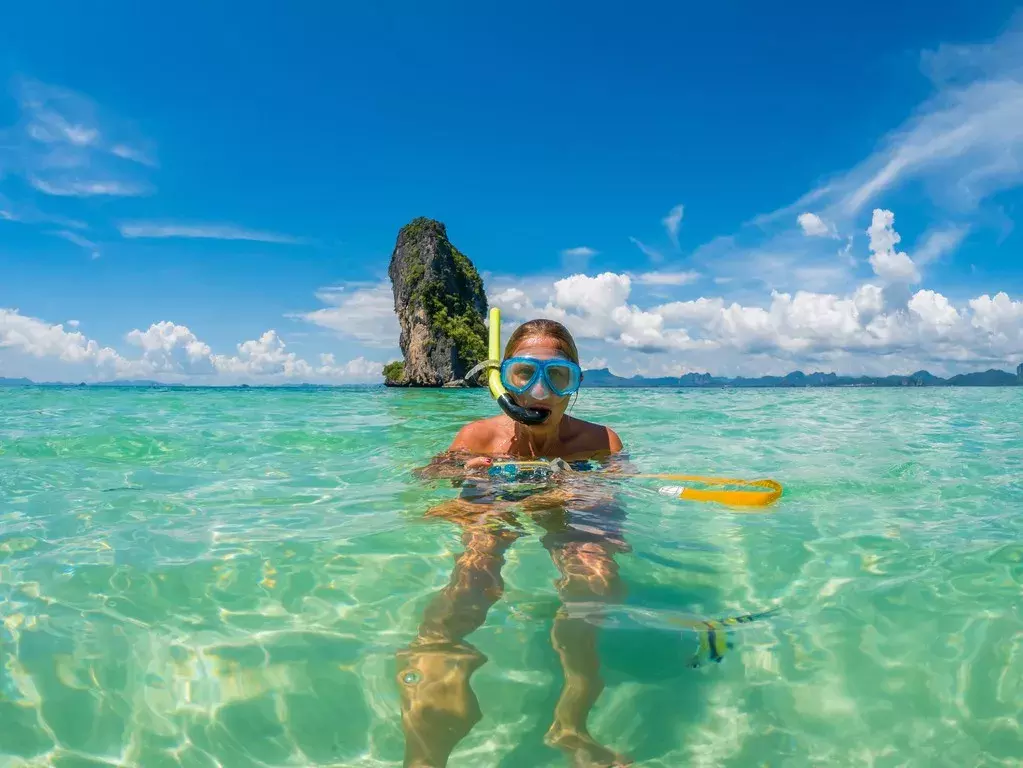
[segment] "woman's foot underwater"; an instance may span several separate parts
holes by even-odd
[[[545,743],[564,752],[569,759],[572,768],[622,768],[633,764],[632,760],[600,744],[587,733],[567,729],[555,722],[545,737]]]

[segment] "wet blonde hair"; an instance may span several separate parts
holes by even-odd
[[[556,342],[557,348],[573,362],[579,365],[579,353],[572,335],[564,325],[559,322],[544,318],[540,318],[525,322],[512,333],[507,342],[504,353],[504,359],[509,358],[514,350],[525,341],[529,339],[550,339]]]

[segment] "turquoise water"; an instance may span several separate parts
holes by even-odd
[[[0,765],[400,766],[403,748],[395,653],[414,639],[425,605],[448,581],[461,536],[453,523],[423,518],[425,510],[456,493],[447,485],[416,482],[408,471],[442,448],[464,420],[496,412],[483,392],[68,389],[6,389],[0,403]],[[610,611],[599,639],[606,687],[589,719],[592,736],[646,766],[1017,766],[1023,753],[1023,477],[1023,389],[741,391],[583,390],[574,414],[614,425],[641,470],[776,478],[787,493],[768,514],[737,514],[709,504],[683,503],[658,494],[656,484],[635,480],[614,485],[632,551],[617,556],[627,593],[623,608]],[[550,557],[528,519],[504,566],[505,594],[468,640],[489,659],[472,677],[484,718],[456,748],[451,766],[561,766],[565,758],[542,742],[563,677],[549,634],[558,603]],[[670,618],[729,615],[773,608],[778,614],[738,629],[723,663],[689,667],[697,636]]]

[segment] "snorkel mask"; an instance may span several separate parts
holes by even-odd
[[[499,365],[497,363],[501,358],[500,327],[500,309],[492,307],[489,315],[488,383],[491,393],[504,413],[517,422],[527,425],[543,424],[551,413],[545,410],[526,408],[516,403],[508,389],[519,395],[528,391],[542,379],[547,389],[555,395],[561,397],[577,391],[581,378],[580,367],[571,361],[559,359],[541,360],[530,358],[510,358]]]

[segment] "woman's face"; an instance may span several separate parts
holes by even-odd
[[[523,393],[514,396],[517,403],[526,408],[547,410],[551,414],[544,423],[545,428],[562,420],[572,395],[560,396],[548,389],[542,375],[532,388]],[[530,337],[523,340],[511,353],[508,357],[526,357],[540,360],[559,359],[565,360],[569,359],[560,349],[556,340],[548,337]]]

